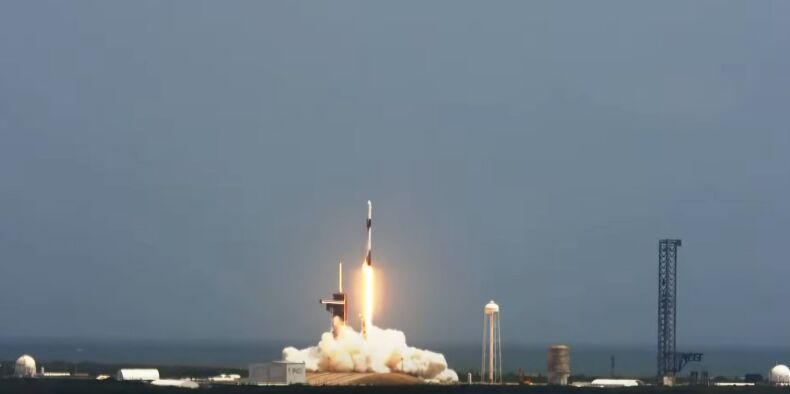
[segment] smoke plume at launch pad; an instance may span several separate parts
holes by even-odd
[[[331,332],[324,332],[318,345],[302,349],[288,347],[283,350],[283,360],[291,362],[304,362],[307,370],[315,372],[373,372],[377,373],[400,372],[419,377],[429,382],[446,383],[459,381],[456,372],[448,368],[445,357],[439,353],[408,346],[403,332],[392,329],[384,329],[374,326],[367,327],[367,337],[341,322],[337,317],[334,321],[336,335]]]
[[[400,372],[419,377],[427,381],[446,383],[459,381],[456,372],[448,368],[445,357],[439,353],[408,346],[403,332],[392,329],[383,329],[373,325],[375,286],[375,277],[372,256],[372,204],[369,200],[366,223],[367,241],[365,257],[362,267],[363,295],[361,332],[355,331],[348,323],[348,296],[343,292],[342,279],[342,263],[339,264],[339,278],[338,293],[333,294],[332,300],[320,300],[334,316],[332,321],[333,331],[323,333],[319,345],[299,350],[293,347],[288,347],[283,350],[283,360],[290,362],[303,362],[308,371],[319,372],[340,372],[381,373]]]

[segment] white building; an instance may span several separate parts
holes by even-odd
[[[248,383],[251,385],[280,385],[303,384],[307,384],[305,363],[299,363],[280,361],[275,362],[254,364],[249,365],[249,374]]]
[[[117,372],[116,379],[119,381],[154,381],[160,379],[159,372],[157,369],[121,369]]]
[[[40,374],[41,377],[54,378],[70,377],[72,373],[66,372],[48,372],[42,371]]]
[[[590,386],[595,387],[602,387],[606,388],[613,387],[632,387],[645,385],[642,381],[634,379],[594,379],[590,384]]]
[[[155,380],[151,381],[151,385],[155,386],[166,387],[175,387],[182,388],[195,389],[199,388],[199,384],[193,381],[187,380],[165,379],[160,380]]]
[[[22,378],[27,378],[32,377],[36,375],[36,364],[34,359],[26,354],[21,356],[16,360],[15,365],[14,372],[14,376]]]
[[[221,375],[207,378],[211,382],[235,382],[240,380],[241,376],[238,374],[219,374]]]
[[[785,365],[780,364],[773,367],[769,373],[769,382],[774,385],[781,386],[786,386],[790,385],[790,369]]]

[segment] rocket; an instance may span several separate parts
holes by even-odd
[[[372,325],[374,305],[374,283],[374,279],[372,263],[372,203],[368,199],[368,213],[366,225],[368,238],[366,254],[362,269],[364,276],[364,307],[362,316],[362,323],[361,330],[364,337],[367,341],[368,327]]]
[[[372,264],[372,253],[371,255],[372,247],[372,204],[370,200],[368,200],[368,205],[367,228],[367,238],[368,236],[367,244],[367,248],[365,261],[366,265],[371,266]]]

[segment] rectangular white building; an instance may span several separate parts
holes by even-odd
[[[281,361],[276,362],[252,364],[249,367],[249,372],[248,383],[251,385],[280,385],[303,384],[307,384],[305,363],[297,363]]]
[[[158,369],[122,369],[118,370],[116,377],[117,381],[150,381],[159,380],[159,373]]]
[[[609,388],[624,387],[630,387],[643,386],[644,384],[641,380],[633,379],[594,379],[590,384],[590,386],[595,387]]]

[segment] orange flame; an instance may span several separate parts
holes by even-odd
[[[367,328],[373,326],[374,302],[374,274],[373,267],[363,263],[364,288],[363,331],[366,335]]]

